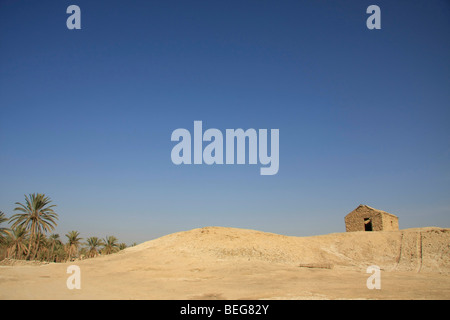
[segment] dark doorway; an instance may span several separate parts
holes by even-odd
[[[372,222],[370,218],[364,218],[365,230],[366,231],[373,231],[372,226]]]

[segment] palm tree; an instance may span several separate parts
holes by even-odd
[[[87,253],[88,255],[88,249],[85,247],[81,247],[80,251],[79,252],[79,258],[81,259],[88,258]]]
[[[28,249],[27,246],[28,236],[28,232],[23,226],[19,226],[16,228],[12,228],[11,232],[8,235],[6,242],[7,247],[8,257],[16,259],[21,259],[24,253],[27,253]]]
[[[2,227],[0,227],[0,244],[4,242],[6,239],[7,234],[8,236],[8,228]],[[8,219],[2,211],[0,211],[0,226],[3,223],[8,221]]]
[[[98,255],[99,253],[99,247],[103,245],[104,245],[103,241],[97,237],[91,237],[87,239],[88,250],[87,255],[89,257],[94,257]]]
[[[118,247],[119,247],[119,250],[123,250],[127,248],[127,245],[124,243],[120,243]]]
[[[54,262],[64,262],[68,260],[68,256],[67,251],[65,247],[62,243],[56,243],[55,246],[53,253],[53,256]]]
[[[65,235],[68,239],[68,243],[66,244],[66,248],[68,255],[68,260],[70,261],[72,257],[75,257],[78,253],[82,238],[79,238],[80,233],[76,231],[72,231]]]
[[[35,246],[33,257],[33,260],[38,250],[40,237],[43,234],[54,229],[57,224],[55,220],[59,218],[52,208],[56,205],[50,205],[51,199],[43,194],[36,193],[38,194],[31,194],[28,196],[25,195],[26,204],[16,202],[17,207],[13,210],[21,212],[16,214],[11,217],[10,222],[14,222],[12,226],[14,228],[19,226],[23,227],[30,232],[30,239],[28,249],[27,259],[30,258],[32,245]]]
[[[117,244],[118,240],[116,237],[112,236],[107,236],[104,240],[104,246],[102,250],[102,253],[105,254],[111,254],[116,252],[119,251],[118,242]]]
[[[36,259],[41,261],[45,261],[47,258],[49,254],[49,247],[50,245],[49,240],[45,234],[43,234],[39,239],[38,246],[38,250],[36,254]]]
[[[57,246],[62,245],[59,234],[51,234],[49,237],[49,249],[47,259],[49,261],[54,261],[55,259],[55,254],[54,254],[56,245]]]

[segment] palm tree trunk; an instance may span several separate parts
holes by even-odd
[[[30,236],[27,252],[26,258],[24,259],[29,260],[31,253],[31,246],[33,242],[34,237],[34,233],[33,232]]]
[[[40,234],[38,234],[35,244],[35,247],[33,255],[31,260],[35,260],[35,259],[37,255],[38,247],[39,249]]]
[[[50,260],[50,256],[53,257],[54,246],[55,244],[56,243],[52,242],[51,250],[48,251],[47,258],[48,263]]]

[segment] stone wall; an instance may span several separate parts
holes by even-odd
[[[398,218],[394,216],[386,214],[384,214],[383,216],[382,214],[383,226],[383,230],[388,231],[395,231],[399,230],[399,227]]]

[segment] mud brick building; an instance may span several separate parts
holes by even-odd
[[[366,205],[359,205],[356,209],[349,213],[345,218],[346,232],[363,231],[392,231],[399,230],[398,217],[392,214],[379,210],[373,208]]]

